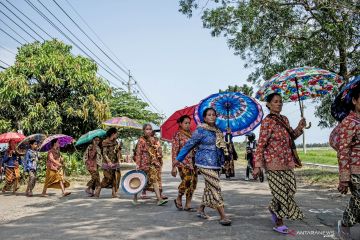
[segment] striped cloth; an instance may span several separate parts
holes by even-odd
[[[267,177],[269,185],[273,198],[270,203],[270,210],[275,213],[278,218],[282,219],[285,217],[292,220],[300,220],[304,217],[302,212],[299,208],[294,198],[296,191],[296,182],[295,175],[293,170],[283,170],[273,171],[267,170]]]
[[[218,170],[199,168],[199,171],[204,178],[205,182],[205,187],[202,199],[202,201],[201,205],[212,208],[216,209],[216,208],[224,206],[224,202],[223,197],[221,191],[220,183],[220,179]]]

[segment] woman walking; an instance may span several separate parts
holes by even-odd
[[[176,177],[178,171],[181,179],[181,182],[178,188],[178,197],[174,201],[175,205],[178,210],[183,210],[192,212],[197,211],[191,207],[191,203],[194,191],[195,191],[197,183],[197,170],[194,164],[193,157],[194,159],[194,153],[193,149],[185,158],[181,165],[176,160],[177,155],[179,154],[180,150],[186,143],[191,137],[190,125],[191,121],[190,116],[184,115],[178,119],[179,129],[175,134],[173,139],[172,146],[172,160],[173,164],[172,169],[172,176]],[[182,199],[183,195],[186,195],[185,207],[183,209],[182,203]]]
[[[72,193],[70,192],[66,192],[65,189],[69,187],[70,183],[64,179],[63,175],[63,171],[64,161],[60,153],[60,146],[58,140],[59,139],[55,139],[51,141],[51,148],[48,152],[47,162],[46,163],[46,176],[42,194],[43,197],[47,197],[47,189],[50,188],[54,188],[58,189],[60,188],[64,197],[69,195]]]
[[[180,151],[176,159],[175,164],[178,162],[176,161],[183,162],[188,154],[197,146],[197,150],[195,154],[195,164],[206,182],[201,204],[198,210],[197,216],[203,219],[208,219],[209,217],[205,212],[205,207],[213,208],[217,210],[220,216],[220,224],[226,226],[231,225],[231,221],[225,214],[223,197],[221,192],[219,172],[224,163],[225,156],[228,156],[228,150],[224,138],[223,133],[216,127],[215,123],[217,118],[215,109],[211,108],[207,108],[203,113],[204,123],[199,126],[191,137]]]
[[[157,205],[160,206],[165,204],[169,201],[163,199],[161,195],[160,188],[160,184],[159,169],[161,169],[162,163],[162,154],[161,147],[159,141],[152,135],[153,131],[151,124],[145,124],[143,127],[144,136],[140,137],[136,146],[134,158],[137,166],[137,169],[146,172],[148,180],[146,190],[154,191],[156,195],[157,199]],[[137,193],[134,196],[134,204],[138,203]]]
[[[120,167],[119,162],[120,164],[121,155],[119,145],[117,141],[118,133],[116,128],[110,128],[106,134],[107,138],[102,142],[103,171],[104,177],[102,180],[101,185],[95,192],[95,196],[99,198],[100,194],[101,188],[108,188],[108,187],[112,188],[112,197],[114,198],[118,196],[118,192],[120,183],[121,175]]]
[[[283,234],[288,234],[288,227],[284,225],[283,218],[287,218],[293,220],[299,220],[303,219],[303,214],[296,203],[294,198],[296,191],[296,179],[293,169],[299,164],[295,147],[294,140],[301,135],[306,124],[305,118],[301,119],[296,129],[292,129],[287,118],[281,114],[283,104],[281,94],[273,93],[266,97],[267,107],[271,112],[262,121],[258,143],[258,147],[255,153],[253,177],[257,178],[261,172],[261,168],[265,168],[270,188],[273,198],[270,203],[269,208],[274,226],[273,230]]]
[[[25,162],[24,170],[29,173],[29,178],[27,187],[26,192],[26,196],[31,197],[33,196],[33,192],[32,192],[34,188],[36,183],[37,167],[39,155],[38,152],[38,145],[36,141],[37,140],[30,140],[29,142],[30,148],[26,151],[25,158],[24,162]]]
[[[5,166],[5,184],[2,190],[3,193],[12,189],[13,194],[15,194],[19,187],[18,187],[20,176],[20,170],[19,165],[22,165],[22,161],[20,157],[16,151],[16,145],[15,141],[11,140],[9,142],[9,146],[3,157],[3,163]]]
[[[235,177],[235,171],[234,160],[235,162],[238,158],[238,157],[234,144],[232,140],[233,136],[232,135],[231,130],[229,127],[225,136],[225,140],[228,150],[229,155],[228,156],[225,160],[224,167],[224,172],[227,179],[230,179],[231,177]]]
[[[100,188],[101,188],[100,180],[99,167],[101,167],[102,161],[102,157],[101,150],[99,146],[100,141],[101,141],[99,137],[95,137],[94,139],[93,137],[92,143],[89,145],[84,153],[83,158],[86,168],[90,174],[91,178],[87,185],[88,188],[84,191],[90,196],[94,196],[94,192]]]

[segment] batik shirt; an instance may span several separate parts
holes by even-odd
[[[135,152],[134,159],[140,171],[141,170],[148,171],[151,165],[155,166],[155,167],[159,168],[163,165],[162,158],[162,151],[160,142],[157,138],[151,137],[150,137],[148,141],[145,137],[140,137],[136,146]],[[155,152],[151,153],[155,156],[151,157],[150,155],[150,143]]]
[[[32,150],[33,149],[29,149],[26,151],[25,158],[25,171],[36,171],[37,167],[38,157],[38,151]]]
[[[181,130],[180,130],[175,133],[172,143],[172,159],[173,167],[174,167],[176,162],[176,158],[180,151],[180,150],[186,143],[191,137],[191,133],[185,133]],[[193,150],[189,152],[185,158],[182,163],[187,167],[191,169],[193,169],[194,163],[193,165],[193,161],[194,151]]]

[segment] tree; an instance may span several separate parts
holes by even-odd
[[[135,96],[121,89],[112,88],[112,96],[110,102],[110,109],[112,117],[126,116],[132,119],[136,120],[140,123],[145,123],[152,122],[156,124],[159,124],[162,117],[158,114],[146,109],[149,105],[141,100]],[[141,135],[142,131],[138,130],[130,129],[120,129],[120,136],[123,138],[132,138],[137,137]]]
[[[222,92],[240,92],[245,94],[246,95],[251,97],[253,95],[254,91],[253,92],[253,87],[246,84],[241,85],[243,86],[234,85],[236,86],[227,86],[229,87],[225,90],[219,90],[220,94]]]
[[[111,88],[104,80],[96,76],[97,66],[94,62],[81,56],[75,56],[70,53],[71,47],[57,40],[41,42],[36,42],[22,46],[17,53],[15,64],[0,73],[0,122],[8,123],[7,128],[1,130],[9,130],[22,128],[25,134],[40,132],[51,134],[56,133],[62,133],[77,137],[82,134],[98,127],[101,122],[110,116],[110,110],[108,104],[108,97],[111,93]]]
[[[244,67],[254,67],[254,71],[248,76],[248,80],[255,83],[268,79],[275,74],[290,68],[302,66],[317,66],[337,73],[347,81],[352,76],[360,74],[360,54],[359,50],[360,44],[360,2],[356,0],[241,0],[234,1],[230,0],[214,0],[204,6],[200,6],[197,0],[180,0],[180,12],[190,17],[195,9],[202,8],[203,27],[210,29],[212,36],[223,36],[227,38],[229,47],[234,49],[236,55],[247,61]],[[330,108],[331,96],[327,96],[317,109],[316,115],[322,119],[320,125],[324,127],[332,125],[329,108]]]

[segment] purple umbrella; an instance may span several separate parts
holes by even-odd
[[[67,135],[61,134],[54,134],[56,135],[52,135],[45,139],[43,143],[40,148],[40,152],[45,152],[50,150],[51,148],[51,141],[55,139],[57,139],[59,143],[60,147],[61,148],[62,148],[69,144],[73,143],[74,139],[71,137]]]

